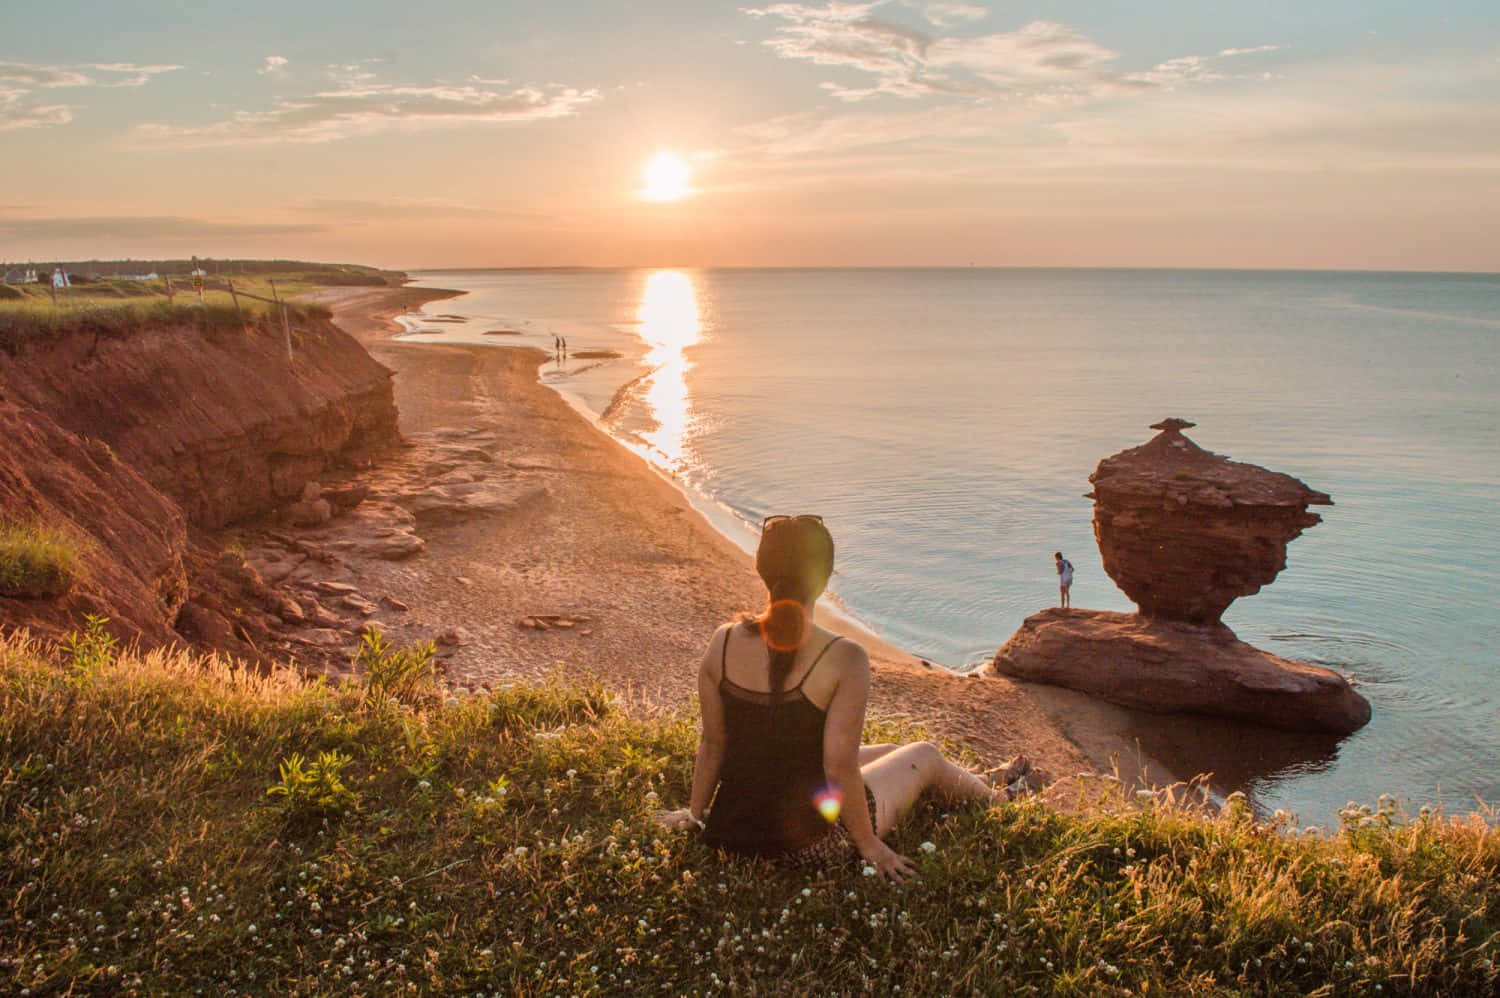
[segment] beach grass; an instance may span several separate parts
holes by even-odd
[[[19,598],[38,598],[53,597],[66,592],[78,572],[79,554],[76,544],[65,534],[55,529],[39,525],[0,522],[0,596]]]
[[[1403,816],[1390,802],[1345,811],[1343,826],[1308,835],[1283,818],[1260,822],[1238,801],[1210,816],[1191,798],[1109,796],[1069,814],[1035,800],[993,809],[923,805],[892,843],[917,861],[921,882],[893,888],[855,867],[814,876],[722,856],[651,823],[652,809],[685,801],[696,737],[692,720],[625,710],[602,685],[570,677],[455,698],[442,691],[421,649],[364,648],[365,661],[401,683],[330,685],[283,669],[264,674],[178,652],[121,653],[94,620],[59,648],[14,634],[0,639],[0,987],[5,993],[606,994],[1494,994],[1500,972],[1500,839],[1491,814]],[[910,737],[910,728],[874,723],[874,738]]]
[[[174,302],[154,297],[117,299],[105,301],[80,300],[54,307],[50,303],[33,300],[0,308],[0,350],[13,352],[28,344],[45,343],[48,338],[66,333],[79,332],[111,337],[129,336],[143,329],[172,325],[192,325],[216,331],[241,329],[247,323],[261,323],[280,318],[271,314],[276,307],[243,298],[237,309],[227,293],[211,292],[200,305],[196,296],[181,296]],[[312,319],[321,320],[331,318],[331,309],[319,303],[295,303],[288,306],[288,318],[294,322]]]

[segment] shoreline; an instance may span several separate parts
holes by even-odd
[[[404,331],[394,318],[424,303],[457,296],[464,292],[407,286],[399,289],[337,289],[318,293],[317,299],[335,308],[335,321],[394,372],[403,435],[426,434],[462,427],[493,426],[501,446],[531,451],[509,463],[545,467],[544,495],[492,525],[450,527],[430,538],[423,571],[400,572],[409,592],[421,592],[473,623],[488,608],[543,592],[570,593],[592,626],[563,636],[490,626],[451,656],[449,678],[461,686],[539,675],[539,661],[584,661],[632,704],[649,711],[690,709],[696,695],[694,665],[713,629],[739,612],[757,610],[765,597],[750,554],[710,521],[676,482],[536,376],[547,355],[538,349],[409,342],[394,337]],[[1125,711],[1066,690],[963,674],[927,665],[869,628],[820,604],[818,623],[863,644],[872,661],[871,718],[914,722],[944,740],[961,745],[988,767],[1022,751],[1059,779],[1048,796],[1064,798],[1098,792],[1072,774],[1114,772],[1128,789],[1175,784],[1198,770],[1165,765],[1145,750]],[[481,552],[524,568],[481,575],[471,559]],[[640,593],[660,594],[630,613],[630,597]],[[542,453],[579,461],[537,457]]]

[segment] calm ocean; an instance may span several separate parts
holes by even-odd
[[[1231,606],[1224,619],[1244,640],[1282,656],[1324,664],[1350,675],[1375,708],[1372,723],[1347,740],[1287,739],[1234,728],[1222,734],[1236,760],[1206,756],[1204,767],[1251,791],[1261,806],[1293,808],[1309,822],[1326,823],[1343,802],[1394,791],[1413,808],[1435,802],[1457,813],[1500,800],[1500,414],[1500,275],[1209,271],[898,269],[889,270],[423,271],[418,283],[469,291],[404,320],[417,338],[551,347],[563,335],[571,352],[618,351],[619,360],[577,359],[547,365],[541,375],[680,482],[721,527],[748,546],[763,514],[821,512],[839,544],[835,592],[854,615],[909,651],[959,670],[987,660],[1029,614],[1056,601],[1052,551],[1060,549],[1077,565],[1076,607],[1134,609],[1104,573],[1092,535],[1088,477],[1100,459],[1150,438],[1149,424],[1171,414],[1198,423],[1188,434],[1206,449],[1291,474],[1335,498],[1321,523],[1290,544],[1287,568],[1272,586]],[[1143,745],[1172,745],[1178,722],[1146,717],[1139,724]]]

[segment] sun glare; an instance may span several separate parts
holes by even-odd
[[[650,161],[644,169],[644,195],[649,201],[664,202],[680,200],[689,193],[689,182],[691,178],[691,168],[679,155],[664,151]]]
[[[687,272],[659,269],[646,278],[637,312],[640,336],[651,348],[644,360],[652,369],[644,397],[657,424],[655,428],[642,433],[643,438],[654,453],[664,460],[668,468],[675,470],[683,458],[685,437],[694,416],[685,375],[693,367],[684,351],[700,341],[703,328],[694,280]]]

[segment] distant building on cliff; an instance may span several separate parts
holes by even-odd
[[[33,268],[25,269],[7,269],[4,273],[3,280],[6,285],[29,283],[39,283],[38,272]]]

